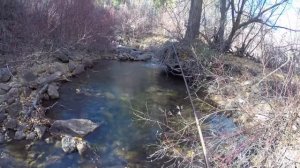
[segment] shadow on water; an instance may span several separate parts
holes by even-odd
[[[146,159],[149,154],[149,150],[147,145],[156,143],[156,133],[159,132],[159,128],[138,122],[134,118],[133,109],[150,113],[153,118],[160,119],[164,114],[158,109],[169,109],[173,108],[177,105],[187,105],[188,103],[185,99],[186,93],[183,81],[166,75],[163,68],[157,65],[149,63],[106,61],[100,61],[94,68],[65,84],[60,89],[60,98],[52,109],[46,115],[52,119],[63,119],[82,118],[89,119],[95,122],[101,123],[101,126],[85,138],[100,157],[103,167],[160,167],[159,165],[155,165]],[[28,143],[25,141],[8,144],[4,147],[0,148],[0,152],[9,154],[15,159],[14,163],[16,167],[26,164],[29,167],[95,167],[94,163],[89,158],[83,159],[76,153],[68,154],[64,154],[60,147],[59,142],[52,144],[47,144],[43,141],[38,141],[28,148]]]

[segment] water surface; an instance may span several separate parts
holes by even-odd
[[[94,167],[100,164],[97,159],[100,159],[102,167],[152,167],[160,163],[152,163],[146,158],[150,153],[149,144],[155,144],[157,139],[156,137],[160,129],[153,125],[146,124],[142,121],[137,121],[133,111],[139,111],[158,119],[165,115],[161,110],[169,110],[184,103],[185,89],[183,82],[181,80],[172,78],[167,76],[163,68],[155,64],[148,63],[132,62],[100,61],[94,68],[75,78],[71,82],[63,84],[60,90],[60,98],[54,107],[46,115],[52,119],[62,119],[83,118],[92,120],[94,122],[101,123],[101,126],[85,138],[90,144],[99,158],[81,158],[77,153],[65,154],[61,150],[59,142],[55,144],[47,144],[43,141],[36,142],[29,147],[27,141],[12,143],[7,145],[1,149],[3,154],[7,154],[14,158],[14,162],[15,166],[50,167]]]

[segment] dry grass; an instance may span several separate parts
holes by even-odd
[[[220,57],[215,53],[209,55],[212,57],[207,57],[207,53],[204,54],[205,49],[196,46],[196,50],[192,50],[186,51],[180,48],[178,53],[181,55],[182,63],[190,66],[184,66],[187,73],[191,75],[190,85],[194,92],[193,99],[201,115],[202,127],[204,131],[206,145],[208,149],[211,167],[295,167],[299,166],[300,158],[300,141],[298,140],[300,135],[300,102],[299,77],[296,72],[292,59],[283,63],[275,68],[271,69],[262,64],[243,58],[228,55]],[[164,121],[159,122],[141,112],[136,115],[140,119],[155,123],[160,125],[163,131],[158,137],[160,143],[156,147],[157,150],[150,156],[153,160],[160,159],[166,160],[166,166],[171,167],[204,167],[204,158],[199,139],[197,137],[195,122],[182,116],[178,116],[174,118],[165,117]],[[217,117],[224,116],[235,123],[235,128],[228,131],[224,131],[224,123],[214,123],[213,127],[209,123],[212,117]],[[198,96],[199,88],[207,88],[205,95]],[[170,58],[173,52],[166,52]],[[188,110],[181,113],[189,113],[192,112]],[[287,70],[285,65],[289,65]]]

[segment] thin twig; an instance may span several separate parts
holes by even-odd
[[[177,51],[173,43],[172,44],[177,61],[179,65],[186,88],[189,98],[193,111],[194,116],[196,123],[197,128],[200,140],[202,147],[203,152],[205,160],[205,164],[207,168],[209,168],[209,164],[207,152],[204,139],[202,132],[202,130],[200,126],[200,124],[196,111],[196,109],[193,102],[189,88],[183,71],[182,66],[180,63],[178,56]]]

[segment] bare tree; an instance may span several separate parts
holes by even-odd
[[[214,36],[213,39],[213,43],[218,50],[224,50],[225,43],[224,40],[225,31],[227,19],[227,14],[230,6],[227,0],[219,0],[220,6],[220,21],[218,30]]]
[[[203,37],[211,47],[223,52],[231,50],[232,45],[237,37],[245,32],[247,38],[251,39],[250,41],[253,41],[253,37],[249,37],[251,33],[258,34],[253,32],[262,30],[262,26],[273,28],[285,28],[276,25],[277,20],[281,15],[289,1],[287,0],[277,0],[273,2],[269,2],[268,0],[219,0],[219,10],[220,16],[219,23],[212,37],[207,37],[209,36],[202,33],[201,34]],[[245,44],[242,45],[245,51],[245,47],[249,46],[249,41],[244,39]],[[253,25],[262,25],[256,27]]]
[[[203,0],[191,0],[191,6],[189,14],[187,29],[185,35],[184,39],[187,41],[191,41],[193,40],[199,35],[200,23],[202,11]]]

